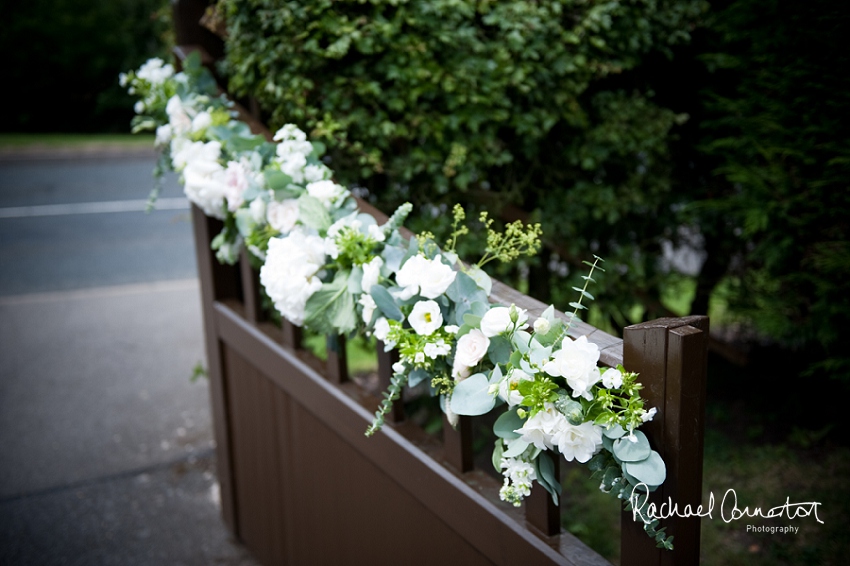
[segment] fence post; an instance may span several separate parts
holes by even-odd
[[[232,474],[232,454],[229,428],[230,424],[227,397],[227,386],[221,347],[215,325],[214,302],[218,300],[240,298],[240,274],[235,267],[220,264],[209,246],[213,236],[221,230],[222,225],[220,221],[206,216],[197,206],[192,205],[192,216],[198,272],[200,281],[205,343],[216,446],[217,468],[223,520],[232,532],[239,534],[235,512],[235,498]]]
[[[658,412],[653,420],[642,427],[654,448],[663,458],[667,467],[667,480],[649,499],[659,505],[670,500],[682,510],[689,504],[694,511],[701,503],[706,371],[709,319],[703,315],[681,318],[664,318],[624,328],[623,361],[625,369],[640,373],[639,381],[644,385],[643,396]],[[622,566],[677,565],[695,565],[699,563],[700,517],[671,517],[661,521],[674,540],[675,551],[656,549],[654,541],[645,534],[641,524],[633,521],[631,511],[622,514],[621,560]]]

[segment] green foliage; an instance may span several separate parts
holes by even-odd
[[[118,86],[118,73],[129,68],[136,68],[147,59],[157,55],[166,57],[170,14],[169,4],[164,0],[119,0],[104,2],[97,0],[33,0],[4,3],[4,28],[0,38],[0,50],[11,55],[11,64],[4,75],[4,83],[10,90],[15,107],[0,117],[0,131],[61,132],[125,131],[132,116],[133,100]]]

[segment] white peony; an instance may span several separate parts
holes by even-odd
[[[443,320],[439,305],[433,300],[420,301],[415,304],[408,318],[409,323],[416,333],[423,336],[429,336],[442,326]]]
[[[551,443],[555,446],[567,461],[576,460],[581,463],[585,463],[602,447],[602,427],[595,425],[590,422],[585,422],[579,425],[572,425],[561,413],[554,430],[551,435]]]
[[[526,310],[513,306],[510,308],[504,307],[495,307],[490,309],[482,318],[480,325],[481,330],[486,336],[491,337],[505,333],[509,333],[517,328],[521,328],[528,320]],[[516,323],[511,321],[511,308],[516,309],[517,317]]]
[[[582,336],[575,341],[565,338],[560,349],[553,355],[552,359],[543,366],[543,370],[551,376],[564,377],[568,384],[573,390],[573,397],[581,396],[591,401],[593,397],[589,390],[600,378],[599,370],[596,365],[599,359],[599,350],[597,345],[588,342],[586,336]]]
[[[361,287],[363,291],[368,293],[374,285],[378,284],[380,275],[380,270],[384,263],[383,259],[378,255],[367,263],[362,265],[363,275],[361,282]]]
[[[399,297],[405,300],[417,294],[430,299],[436,298],[446,291],[456,277],[456,272],[449,266],[441,262],[439,254],[433,261],[420,254],[410,258],[404,263],[396,274],[396,282],[403,290]]]
[[[322,202],[325,207],[329,209],[340,204],[348,196],[349,192],[345,187],[337,184],[330,180],[322,180],[307,184],[306,189],[308,194]]]
[[[478,364],[486,354],[489,347],[490,340],[478,329],[474,329],[462,336],[457,343],[456,352],[453,366],[452,375],[458,381],[464,379],[470,375],[470,369]]]
[[[268,204],[266,208],[266,216],[268,224],[274,229],[286,235],[294,229],[299,218],[299,205],[297,199],[286,199],[281,202],[273,201]]]
[[[288,320],[296,325],[301,326],[304,322],[306,302],[322,285],[318,275],[325,262],[323,239],[296,228],[285,238],[272,238],[269,242],[266,260],[260,271],[260,281],[279,312]]]

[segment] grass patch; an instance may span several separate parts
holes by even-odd
[[[142,134],[138,135],[128,134],[0,134],[0,148],[5,149],[50,148],[114,145],[136,148],[137,147],[148,147],[153,148],[154,138],[153,134]]]
[[[346,341],[346,352],[348,367],[351,374],[367,373],[377,371],[378,365],[375,339],[362,336],[358,336]],[[327,360],[327,345],[325,336],[304,330],[303,346],[321,360]]]

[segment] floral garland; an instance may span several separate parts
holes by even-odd
[[[567,336],[568,325],[555,317],[552,305],[529,327],[528,314],[522,308],[489,304],[491,280],[480,267],[492,260],[508,261],[539,251],[540,225],[509,224],[504,232],[497,232],[485,212],[480,218],[488,233],[486,253],[475,266],[460,262],[454,250],[458,239],[468,232],[462,207],[454,207],[453,235],[441,250],[430,233],[406,240],[399,231],[412,205],[402,205],[383,226],[359,210],[349,190],[332,180],[332,172],[321,159],[325,148],[291,123],[278,130],[271,144],[235,118],[231,102],[218,92],[214,81],[195,55],[186,59],[180,74],[159,59],[151,59],[136,71],[120,75],[120,84],[139,96],[132,131],[155,130],[160,156],[156,173],[180,172],[186,196],[208,215],[224,220],[224,229],[211,243],[219,261],[234,264],[243,245],[260,266],[260,281],[279,313],[292,323],[326,334],[367,333],[399,353],[389,388],[366,435],[375,433],[404,387],[426,382],[453,426],[460,415],[481,415],[505,404],[507,408],[495,422],[494,466],[505,478],[500,497],[518,507],[536,480],[557,501],[562,487],[554,472],[553,456],[585,463],[601,480],[600,489],[621,499],[629,510],[634,493],[653,491],[666,479],[665,463],[637,427],[654,417],[656,409],[645,409],[636,374],[619,367],[602,370],[597,366],[601,351],[584,336],[574,340]],[[663,548],[672,549],[672,540],[657,523],[635,511],[648,534]],[[594,299],[586,290],[601,260],[596,257],[574,304],[573,317],[584,307],[582,299]]]

